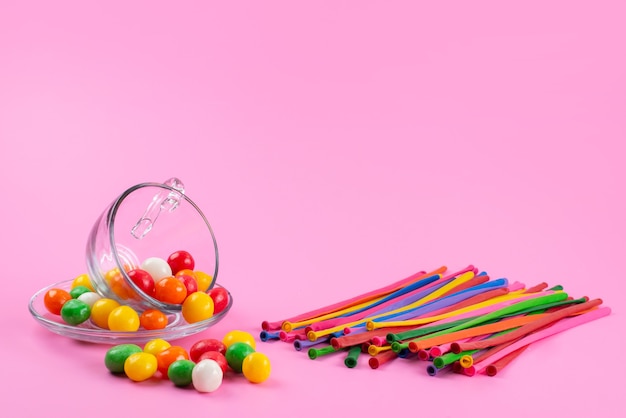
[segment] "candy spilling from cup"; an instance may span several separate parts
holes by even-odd
[[[186,194],[182,182],[174,177],[163,183],[143,183],[128,188],[103,210],[88,235],[86,250],[86,272],[71,280],[55,283],[37,292],[29,302],[30,312],[41,325],[58,334],[85,341],[114,344],[121,341],[137,343],[156,338],[176,339],[202,331],[222,319],[232,306],[232,295],[216,281],[219,262],[217,244],[211,227],[201,210]]]
[[[140,267],[131,269],[126,272],[128,276],[143,292],[161,302],[180,305],[183,318],[187,323],[191,324],[206,320],[223,311],[229,305],[229,294],[223,287],[216,287],[209,289],[210,279],[206,273],[193,270],[194,258],[188,251],[174,251],[167,259],[152,257],[143,262]],[[133,332],[141,329],[150,330],[165,329],[169,320],[165,312],[152,308],[139,312],[134,308],[110,298],[103,297],[96,293],[87,274],[82,274],[73,280],[70,291],[59,288],[50,288],[44,295],[44,305],[51,314],[59,315],[66,324],[77,326],[89,320],[94,325],[105,330]],[[122,300],[131,298],[134,291],[122,278],[121,272],[117,270],[106,274],[110,281],[111,288]]]

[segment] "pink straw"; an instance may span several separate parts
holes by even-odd
[[[487,367],[491,364],[512,352],[524,346],[553,335],[602,317],[609,315],[612,310],[608,307],[596,309],[583,314],[569,318],[565,318],[551,326],[540,331],[527,335],[499,352],[474,365],[477,373],[484,373]]]

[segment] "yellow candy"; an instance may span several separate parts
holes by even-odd
[[[108,320],[108,326],[111,331],[133,332],[138,330],[140,326],[140,321],[138,313],[135,310],[128,306],[122,305],[112,310],[109,315]]]
[[[146,380],[152,377],[156,373],[157,367],[157,360],[155,355],[144,352],[139,352],[132,354],[125,360],[124,369],[125,374],[132,380],[138,382]]]
[[[74,279],[71,285],[71,289],[73,289],[78,286],[84,286],[90,289],[92,292],[95,291],[93,285],[92,285],[89,277],[88,274],[81,274]]]
[[[205,320],[213,316],[214,308],[214,304],[212,299],[208,294],[198,291],[189,295],[184,301],[182,307],[182,315],[187,322],[191,324]]]
[[[253,336],[249,333],[244,331],[238,330],[234,330],[227,333],[224,337],[222,341],[227,348],[234,343],[241,342],[249,344],[252,348],[256,350],[256,342]]]
[[[101,328],[105,329],[109,329],[108,320],[110,313],[115,309],[121,305],[118,302],[112,299],[107,298],[103,298],[96,301],[93,305],[91,309],[91,314],[90,318],[93,324]]]
[[[197,270],[193,272],[193,274],[196,279],[198,288],[198,291],[206,292],[208,289],[210,285],[213,280],[212,276],[204,272]]]
[[[145,345],[143,349],[144,352],[156,355],[170,347],[172,347],[170,343],[162,339],[155,339],[148,341]]]
[[[253,383],[261,383],[268,379],[271,371],[271,367],[269,359],[266,355],[258,352],[254,352],[245,357],[242,363],[242,371],[247,380]]]

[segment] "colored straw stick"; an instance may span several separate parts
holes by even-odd
[[[448,277],[438,279],[401,297],[388,301],[378,306],[373,307],[354,315],[345,315],[324,320],[323,322],[315,321],[307,327],[307,331],[323,330],[331,328],[338,329],[340,325],[350,326],[363,325],[359,320],[363,320],[393,312],[401,312],[407,309],[406,307],[411,305],[429,295],[434,291],[439,289],[451,282],[455,277],[446,276]]]
[[[261,331],[260,333],[260,337],[261,341],[276,340],[280,339],[279,337],[279,333],[277,332]]]
[[[392,343],[406,340],[429,334],[445,329],[451,328],[456,325],[466,322],[472,319],[471,316],[470,318],[462,319],[439,325],[419,326],[408,331],[402,332],[395,334],[390,330],[393,328],[385,328],[385,330],[389,330],[389,333],[387,335],[387,342]],[[371,332],[375,332],[378,330],[370,331]]]
[[[302,349],[317,345],[318,345],[329,342],[329,338],[324,338],[326,339],[322,339],[312,342],[308,340],[295,340],[293,343],[294,347],[297,351],[301,351]]]
[[[384,336],[387,331],[395,332],[399,332],[403,331],[407,329],[407,327],[397,327],[387,330],[382,330],[366,331],[359,333],[352,333],[341,337],[335,338],[330,338],[330,344],[337,349],[348,347],[359,344],[369,341],[374,337],[379,336]]]
[[[580,315],[563,319],[551,326],[540,331],[527,335],[503,350],[480,363],[474,365],[478,373],[482,372],[492,363],[502,358],[508,354],[524,346],[588,322],[601,318],[610,314],[611,309],[607,307],[592,310]],[[483,364],[487,362],[490,364]]]
[[[453,294],[473,287],[487,282],[490,280],[489,276],[485,274],[480,274],[482,275],[477,275],[468,281],[460,285],[453,289],[448,290],[448,291],[440,296],[443,298]]]
[[[473,270],[460,275],[449,283],[435,291],[430,293],[417,301],[401,308],[384,314],[375,315],[369,318],[369,321],[385,315],[406,311],[421,305],[438,297],[450,288],[453,288],[469,280],[473,277],[474,273]],[[320,331],[310,331],[307,335],[310,340],[314,340],[320,337],[337,331],[341,329],[341,326],[337,327],[334,327]],[[348,328],[357,326],[361,326],[369,322],[365,320],[358,320],[358,321],[347,323],[344,327]]]
[[[369,366],[373,369],[378,369],[382,365],[391,361],[399,357],[393,350],[388,350],[376,356],[370,357],[368,361]]]
[[[548,287],[548,284],[544,282],[543,282],[525,290],[524,293],[535,293],[543,290]]]
[[[490,282],[484,283],[462,291],[453,293],[449,296],[443,297],[420,306],[395,314],[391,314],[377,318],[373,322],[380,322],[392,318],[397,321],[421,317],[427,314],[432,315],[432,312],[442,310],[447,312],[449,307],[480,294],[486,293],[491,290],[502,289],[506,289],[507,283],[506,279],[500,279]]]
[[[452,343],[458,340],[476,336],[489,334],[500,331],[520,327],[523,325],[537,321],[540,316],[522,316],[504,320],[484,325],[471,327],[452,332],[442,334],[436,333],[423,337],[418,338],[413,340],[408,343],[408,347],[412,352],[416,352],[421,349],[426,349],[435,346],[447,343]],[[469,341],[467,344],[471,344]]]
[[[308,353],[309,358],[313,360],[319,357],[334,353],[335,353],[342,350],[336,350],[331,346],[330,345],[325,347],[317,349],[318,348],[309,348]]]
[[[358,359],[361,353],[361,349],[360,346],[353,346],[349,351],[349,352],[344,361],[344,364],[349,368],[353,368],[357,365]]]
[[[431,356],[429,351],[427,350],[420,350],[417,352],[417,356],[419,360],[425,361],[429,360]]]
[[[493,346],[516,339],[538,329],[567,317],[568,316],[594,308],[602,303],[602,299],[595,299],[587,302],[570,306],[550,314],[542,314],[542,318],[522,326],[518,329],[510,333],[493,338],[479,341],[456,344],[452,344],[451,351],[458,352],[475,349],[481,349]]]
[[[376,356],[385,351],[391,350],[391,346],[384,346],[380,347],[372,344],[368,347],[368,353],[372,356]]]
[[[326,319],[313,319],[311,323],[306,327],[307,332],[321,330],[339,326],[345,324],[374,315],[399,309],[430,293],[434,288],[438,288],[446,284],[446,281],[441,282],[435,279],[439,276],[433,276],[426,279],[428,284],[412,289],[410,292],[396,295],[392,298],[387,297],[375,300],[374,302],[367,306],[356,308],[349,308],[343,311],[345,314],[337,316],[330,316]]]
[[[432,377],[436,376],[440,376],[448,373],[454,370],[452,365],[448,365],[440,369],[435,366],[431,364],[426,367],[427,374]]]
[[[468,355],[470,356],[479,350],[471,350],[466,352],[456,353],[451,352],[435,358],[433,360],[433,364],[439,369],[440,369],[454,362],[460,360],[464,356]]]
[[[517,349],[506,355],[500,359],[486,367],[486,374],[492,377],[496,375],[496,374],[503,369],[526,350],[531,344],[528,344]]]
[[[466,314],[465,317],[472,315],[472,312],[480,317],[484,316],[488,314],[505,308],[521,301],[535,299],[539,297],[535,295],[521,295],[509,293],[508,294],[454,311],[447,312],[439,315],[419,318],[414,320],[396,321],[384,322],[388,326],[407,326],[424,324],[433,322],[444,319],[453,320],[463,318],[462,314]],[[370,330],[383,327],[378,323],[371,320],[367,322],[367,328]],[[560,292],[558,298],[566,299],[567,295]],[[556,295],[554,292],[550,295]]]
[[[331,312],[377,298],[384,294],[390,293],[419,278],[444,273],[448,268],[443,266],[429,273],[421,271],[399,281],[372,291],[320,308],[279,321],[263,321],[261,326],[263,330],[274,330],[281,329],[283,322],[287,321],[292,322],[297,322],[306,319],[319,316]],[[461,271],[469,271],[475,268],[470,265]]]

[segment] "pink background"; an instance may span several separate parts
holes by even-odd
[[[167,2],[0,2],[0,172],[3,180],[0,223],[4,282],[10,286],[1,306],[2,360],[1,396],[4,408],[17,408],[17,416],[108,416],[141,410],[145,416],[200,415],[320,416],[344,404],[361,413],[454,416],[538,416],[589,416],[600,407],[603,416],[617,416],[626,368],[616,347],[624,331],[625,198],[626,80],[624,2],[596,1],[454,2],[345,1]],[[471,263],[492,275],[533,285],[542,281],[563,285],[572,296],[602,297],[613,315],[535,344],[498,377],[427,376],[421,365],[398,361],[373,371],[363,361],[351,371],[335,356],[312,361],[283,342],[258,345],[274,362],[271,379],[259,386],[231,377],[212,395],[176,389],[167,382],[137,384],[110,376],[102,366],[106,346],[79,343],[48,332],[31,318],[26,305],[33,292],[54,282],[73,278],[85,270],[84,247],[89,229],[105,206],[128,186],[145,181],[161,181],[178,175],[213,225],[221,254],[219,281],[233,293],[236,304],[228,317],[214,328],[178,343],[188,346],[201,337],[220,337],[233,328],[259,334],[262,319],[275,320],[376,288],[418,271],[446,265],[452,271]]]

